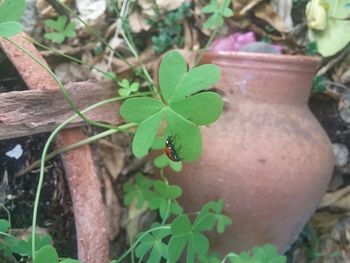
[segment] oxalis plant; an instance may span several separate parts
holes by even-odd
[[[26,258],[34,263],[78,263],[78,260],[60,258],[52,243],[51,237],[35,235],[35,230],[40,192],[44,178],[44,167],[49,146],[56,134],[75,118],[80,117],[90,124],[109,129],[60,151],[63,152],[80,145],[85,144],[116,132],[126,131],[134,133],[132,151],[136,157],[143,157],[152,149],[167,149],[153,161],[160,169],[160,179],[155,180],[139,173],[132,182],[127,182],[123,187],[125,193],[124,202],[126,206],[132,206],[139,209],[146,208],[157,211],[161,220],[149,229],[139,234],[125,253],[117,259],[111,261],[111,263],[133,261],[154,263],[161,262],[178,262],[182,259],[189,263],[193,262],[272,263],[286,263],[285,257],[278,255],[276,248],[271,245],[266,245],[240,254],[230,253],[221,258],[215,253],[209,254],[209,241],[205,234],[210,231],[224,232],[226,226],[232,223],[231,219],[222,213],[224,205],[223,199],[207,202],[197,213],[189,215],[184,213],[183,209],[177,200],[182,194],[182,188],[168,183],[163,167],[169,166],[176,171],[180,171],[183,163],[193,162],[199,158],[202,148],[202,138],[199,126],[210,124],[218,119],[223,110],[223,102],[219,94],[206,90],[215,84],[220,78],[220,70],[214,65],[202,65],[189,69],[183,57],[176,51],[169,51],[162,58],[159,69],[159,88],[155,88],[144,66],[142,68],[152,91],[138,92],[140,84],[126,80],[119,81],[119,96],[90,106],[86,109],[79,111],[56,76],[34,56],[7,38],[21,31],[21,26],[18,21],[24,9],[24,0],[13,1],[9,0],[0,0],[0,36],[4,37],[46,69],[57,82],[67,100],[76,114],[64,122],[52,132],[43,150],[38,187],[33,214],[33,236],[27,240],[20,240],[11,235],[11,219],[9,211],[1,204],[2,208],[9,216],[0,220],[0,250],[6,255],[16,254]],[[115,127],[89,120],[83,115],[90,110],[113,101],[123,101],[119,112],[127,123]],[[228,9],[228,0],[221,5],[215,1],[211,1],[210,5],[215,5],[221,10]],[[221,22],[222,16],[230,15],[228,11],[220,11],[215,19]],[[137,56],[132,44],[121,31],[133,54]],[[123,10],[128,10],[129,1],[123,1]],[[12,17],[9,11],[18,9],[22,12],[12,12]],[[12,30],[7,27],[8,23],[13,25]]]

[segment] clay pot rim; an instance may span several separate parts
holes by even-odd
[[[212,51],[208,51],[203,55],[205,56],[223,58],[226,60],[239,60],[244,58],[245,60],[266,62],[273,63],[279,63],[288,64],[298,64],[303,63],[314,65],[318,65],[321,61],[321,57],[314,57],[302,55],[290,55],[282,54],[260,53],[247,52],[237,51],[218,51],[214,52]]]

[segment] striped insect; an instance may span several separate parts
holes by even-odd
[[[168,136],[166,140],[165,146],[164,149],[165,154],[167,155],[169,159],[175,162],[178,162],[182,160],[182,159],[178,153],[179,148],[176,149],[175,147],[174,140],[174,136]]]

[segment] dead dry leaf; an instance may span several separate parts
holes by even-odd
[[[86,22],[89,21],[94,21],[99,19],[105,12],[107,8],[107,1],[105,0],[75,0],[76,6],[79,12],[79,15],[82,20]]]
[[[104,165],[106,168],[109,174],[112,178],[115,181],[118,177],[118,176],[121,172],[124,166],[124,162],[125,156],[124,149],[120,146],[106,140],[100,140],[99,143],[99,152],[102,158]]]
[[[350,82],[350,55],[347,55],[339,64],[334,67],[334,72],[332,75],[334,81],[337,82],[341,83],[346,84]]]
[[[104,191],[105,205],[107,221],[107,227],[108,235],[110,240],[114,240],[117,236],[120,230],[120,226],[119,221],[120,223],[121,210],[120,205],[118,201],[118,199],[113,189],[113,185],[111,180],[109,176],[107,174],[103,174]]]
[[[328,208],[341,209],[346,210],[350,212],[350,185],[346,187],[342,188],[334,192],[330,192],[325,194],[321,201],[320,208]]]
[[[146,24],[146,19],[144,15],[139,11],[135,11],[129,15],[129,23],[131,28],[134,33],[138,33],[142,31],[142,30],[146,31],[150,29],[151,27],[147,22]]]
[[[54,72],[58,78],[63,84],[68,84],[66,83],[73,82],[82,81],[93,77],[89,69],[77,63],[73,62],[71,63],[63,63],[59,64],[55,67]]]
[[[166,11],[171,11],[176,9],[180,7],[186,0],[156,0],[156,3],[159,8]]]
[[[235,15],[241,16],[245,16],[246,14],[260,3],[264,0],[232,0],[233,7],[235,11]]]
[[[254,10],[254,14],[259,18],[267,22],[276,29],[281,32],[290,32],[293,28],[292,22],[291,19],[291,13],[290,15],[292,5],[291,2],[289,7],[288,3],[292,0],[287,0],[283,1],[280,1],[286,4],[285,5],[281,5],[275,4],[274,6],[268,3],[263,3],[257,6]],[[278,11],[279,11],[283,14],[284,18],[281,17],[277,11]],[[275,7],[277,10],[276,12]]]

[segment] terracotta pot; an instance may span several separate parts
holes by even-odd
[[[254,246],[269,243],[275,244],[281,251],[285,251],[298,236],[303,227],[315,210],[329,183],[333,169],[334,158],[330,142],[326,134],[307,106],[313,75],[319,61],[310,57],[230,52],[232,53],[207,53],[203,59],[205,63],[214,63],[221,68],[221,79],[216,87],[223,96],[225,103],[224,112],[219,121],[209,127],[203,128],[203,154],[198,162],[185,166],[182,173],[170,175],[170,181],[183,187],[183,196],[181,200],[187,212],[197,211],[207,201],[223,198],[225,202],[225,211],[233,220],[232,226],[222,235],[214,235],[211,240],[211,247],[222,254],[231,251],[247,250]]]

